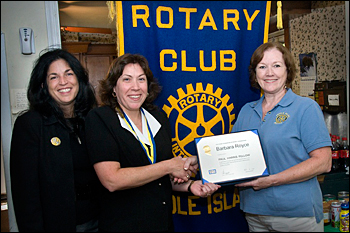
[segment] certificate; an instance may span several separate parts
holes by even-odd
[[[201,177],[203,184],[209,182],[219,184],[232,184],[263,176],[269,176],[257,129],[239,132],[196,138],[195,141],[198,154],[198,158]]]

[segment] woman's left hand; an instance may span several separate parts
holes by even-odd
[[[202,184],[202,182],[201,180],[197,180],[192,184],[191,189],[190,187],[192,193],[197,196],[205,198],[211,195],[221,187],[222,186],[212,183],[208,183]]]
[[[271,174],[271,176],[261,177],[247,182],[241,183],[234,185],[237,187],[252,187],[255,191],[259,190],[273,186],[272,183],[272,179],[271,181],[272,176]]]

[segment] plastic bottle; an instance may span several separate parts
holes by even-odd
[[[340,136],[336,136],[336,142],[339,148],[341,145],[341,143]]]
[[[339,149],[336,143],[336,138],[334,137],[333,136],[331,140],[332,142],[332,165],[331,172],[338,172],[340,167],[339,166]]]
[[[343,154],[342,156],[343,152],[343,142],[338,139],[338,137],[336,137],[336,142],[339,146],[338,145],[339,155],[339,171],[341,171],[341,172],[345,170],[343,169],[345,164],[344,163]]]
[[[343,161],[341,158],[341,154],[342,144],[341,145],[342,141],[341,143],[340,138],[338,135],[334,135],[334,136],[336,140],[336,146],[338,147],[339,159],[338,158],[339,164],[339,169],[337,170],[342,171],[342,167]]]
[[[347,137],[342,137],[342,141],[341,145],[340,156],[341,164],[340,162],[341,169],[339,170],[347,172],[349,168],[349,145],[347,143]]]

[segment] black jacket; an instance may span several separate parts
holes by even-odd
[[[101,216],[99,220],[99,230],[113,232],[134,232],[145,231],[154,232],[174,230],[172,216],[172,188],[169,175],[165,176],[141,186],[133,188],[111,192],[104,188],[101,194]],[[90,111],[86,118],[86,138],[89,155],[92,163],[97,163],[105,161],[115,161],[119,162],[121,167],[136,167],[149,165],[150,163],[139,142],[131,132],[121,126],[118,116],[113,109],[108,106],[103,106]],[[171,129],[169,120],[164,112],[158,110],[148,111],[161,125],[161,127],[156,135],[153,134],[156,146],[156,162],[162,161],[173,158],[171,140]]]
[[[74,179],[72,155],[70,147],[70,139],[68,130],[53,116],[49,118],[44,118],[37,112],[33,111],[29,111],[17,118],[14,126],[11,145],[10,160],[11,187],[14,210],[19,231],[54,231],[58,232],[69,231],[75,231],[76,227],[76,223]],[[56,146],[52,139],[56,137],[60,140],[60,144]]]

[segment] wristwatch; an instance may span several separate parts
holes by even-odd
[[[188,193],[189,191],[192,195],[193,194],[191,190],[191,188],[192,184],[196,181],[195,180],[191,180],[191,182],[188,187]]]

